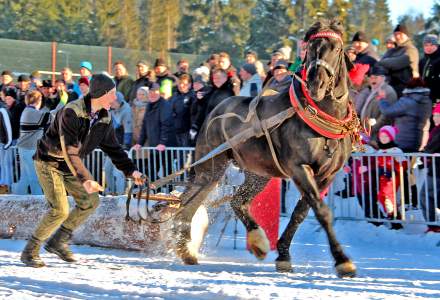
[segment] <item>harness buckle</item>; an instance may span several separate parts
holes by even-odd
[[[305,108],[305,110],[309,112],[310,113],[312,117],[316,117],[318,114],[318,113],[317,109],[309,105],[308,104]]]

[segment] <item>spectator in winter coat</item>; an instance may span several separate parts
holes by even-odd
[[[207,108],[206,106],[205,116],[207,117],[216,106],[224,100],[234,95],[233,87],[231,85],[230,81],[228,80],[228,76],[226,72],[223,68],[219,68],[212,71],[213,90],[207,102]]]
[[[432,103],[429,97],[429,89],[426,88],[424,83],[419,79],[414,79],[407,84],[407,88],[403,92],[403,96],[398,99],[395,103],[391,103],[388,99],[383,99],[379,101],[379,108],[381,112],[385,117],[394,119],[394,124],[398,129],[395,141],[399,148],[400,148],[405,152],[418,152],[423,145],[424,135],[429,130],[429,126],[427,127],[432,108]]]
[[[352,45],[356,50],[356,60],[354,61],[355,65],[357,63],[365,65],[369,65],[370,69],[375,65],[379,58],[378,54],[374,50],[371,46],[369,41],[365,33],[361,31],[357,31],[354,35],[352,39]]]
[[[30,86],[30,90],[40,90],[40,89],[42,86],[42,81],[40,72],[36,71],[33,71],[30,75],[31,82]],[[44,102],[43,100],[43,104],[44,106]]]
[[[7,106],[11,119],[13,146],[16,142],[20,135],[20,118],[22,113],[26,106],[25,102],[17,102],[17,91],[15,87],[8,86],[3,90],[4,94],[4,100]]]
[[[209,57],[206,62],[206,66],[208,67],[210,71],[217,67],[218,67],[219,63],[219,54],[215,53],[212,53]]]
[[[156,150],[160,151],[164,151],[167,146],[175,146],[176,144],[175,131],[172,113],[171,103],[160,96],[160,86],[155,82],[149,90],[148,99],[148,104],[145,113],[139,140],[135,146],[138,150],[142,146],[156,147]]]
[[[398,46],[390,51],[378,63],[386,69],[390,77],[389,83],[395,90],[399,98],[402,96],[402,92],[408,82],[413,78],[419,78],[419,72],[418,68],[419,56],[418,51],[409,38],[409,34],[406,26],[398,24],[394,31],[394,36]]]
[[[55,102],[59,104],[57,104],[57,109],[58,109],[62,106],[75,100],[79,98],[77,93],[73,90],[68,90],[65,81],[62,79],[57,79],[55,82],[55,88],[56,98]]]
[[[137,78],[132,87],[130,93],[129,101],[127,101],[131,104],[137,96],[137,91],[138,93],[139,88],[144,87],[150,88],[152,84],[155,80],[154,72],[150,71],[149,68],[147,61],[143,60],[140,60],[137,64],[136,66],[137,70]]]
[[[42,93],[43,97],[43,105],[49,109],[50,110],[54,110],[57,106],[60,99],[56,96],[58,96],[54,87],[52,86],[52,82],[49,80],[42,80],[42,85],[39,90]]]
[[[370,69],[370,66],[367,64],[357,63],[355,62],[357,57],[356,50],[353,46],[349,46],[346,50],[347,55],[352,63],[353,64],[353,68],[349,71],[349,77],[353,85],[354,89],[354,91],[358,91],[361,90],[364,85],[365,81],[366,75]]]
[[[17,92],[17,99],[19,102],[23,102],[25,101],[25,97],[30,88],[31,84],[31,82],[29,76],[23,74],[18,77]]]
[[[234,94],[234,95],[238,95],[240,93],[240,89],[241,83],[239,78],[237,74],[236,68],[232,65],[229,54],[225,52],[221,52],[219,55],[219,67],[225,71],[227,75],[227,78],[233,90]]]
[[[272,71],[273,73],[273,80],[269,83],[268,87],[275,90],[279,91],[287,83],[291,82],[292,78],[290,75],[288,68],[289,68],[289,64],[287,61],[283,60],[279,60],[275,65]]]
[[[176,83],[177,80],[175,76],[171,74],[168,67],[163,58],[157,58],[155,62],[154,69],[156,76],[156,82],[159,84],[161,97],[165,99],[165,100],[169,99],[172,95],[173,94]]]
[[[177,91],[170,100],[172,107],[175,128],[176,132],[177,144],[178,147],[190,147],[190,138],[189,133],[191,126],[191,109],[194,102],[196,101],[194,92],[191,88],[191,78],[188,74],[184,74],[179,77],[177,87]]]
[[[171,103],[160,96],[160,85],[155,82],[149,90],[148,103],[145,113],[142,127],[138,143],[133,147],[137,152],[145,145],[151,147],[155,147],[156,153],[150,153],[148,162],[149,170],[149,176],[151,180],[156,180],[161,166],[163,167],[163,175],[166,175],[172,171],[172,167],[171,152],[167,152],[165,155],[160,153],[165,151],[167,147],[171,147],[176,145],[176,140],[174,124],[172,113]]]
[[[262,83],[261,78],[256,69],[255,64],[245,63],[241,68],[239,73],[241,80],[242,78],[243,85],[240,91],[239,96],[252,97],[256,97],[260,92],[262,88]]]
[[[436,212],[440,207],[440,158],[436,156],[435,160],[428,163],[428,175],[420,194],[421,205],[426,222],[437,222]],[[440,104],[437,103],[432,113],[434,122],[434,128],[431,130],[428,142],[424,150],[425,153],[440,153]],[[432,225],[428,225],[428,231],[435,232],[440,232],[440,226]],[[434,174],[433,164],[435,161],[435,169],[436,173]],[[428,197],[426,197],[426,189],[427,191]]]
[[[269,63],[269,71],[268,71],[264,81],[263,84],[263,88],[268,83],[273,76],[273,70],[276,64],[279,60],[283,60],[287,61],[289,60],[285,58],[287,54],[288,53],[282,53],[284,52],[280,49],[275,51],[274,51],[271,56],[271,60]]]
[[[75,92],[78,98],[82,95],[78,85],[73,79],[72,75],[72,70],[69,68],[66,67],[61,70],[61,79],[63,79],[65,83],[67,90],[68,93],[74,95],[73,92]],[[72,99],[72,101],[75,100],[77,99]]]
[[[245,60],[247,64],[254,64],[257,72],[260,76],[261,81],[264,81],[266,75],[263,64],[262,62],[258,60],[258,56],[256,52],[252,50],[248,50],[250,51],[247,51],[245,56]]]
[[[126,68],[124,63],[122,61],[118,61],[114,63],[114,70],[116,86],[117,91],[122,93],[124,97],[124,100],[129,100],[131,90],[134,84],[134,80],[129,76]]]
[[[424,37],[423,44],[424,51],[425,55],[419,62],[419,67],[421,78],[425,81],[427,86],[430,90],[430,97],[433,103],[434,104],[440,101],[440,49],[438,40],[438,36],[433,34],[429,34]]]
[[[142,128],[142,124],[146,108],[148,103],[148,99],[149,89],[148,87],[140,87],[137,92],[137,97],[133,101],[131,105],[132,109],[133,123],[133,144],[139,144],[140,133]]]
[[[42,107],[42,94],[38,91],[31,91],[26,97],[25,103],[27,105],[21,116],[20,123],[20,136],[17,143],[18,151],[20,158],[20,179],[13,189],[13,193],[23,195],[28,193],[28,188],[29,186],[32,195],[41,195],[42,193],[35,170],[32,157],[35,153],[38,140],[42,138],[44,129],[47,128],[50,122],[50,113],[47,108]]]
[[[194,70],[193,77],[194,79],[193,88],[195,95],[195,100],[192,107],[191,112],[191,128],[189,133],[191,142],[190,143],[193,147],[195,144],[197,135],[205,119],[206,113],[206,108],[213,89],[209,82],[210,74],[210,70],[206,66],[202,66]]]
[[[377,139],[377,134],[380,128],[385,125],[392,125],[393,120],[385,117],[379,109],[379,101],[384,98],[387,99],[388,103],[393,104],[397,101],[397,96],[394,90],[386,81],[386,70],[378,65],[373,67],[373,68],[368,79],[369,85],[360,91],[360,93],[355,96],[354,101],[355,107],[362,124],[367,127],[371,126],[370,137],[370,141],[373,146],[378,146],[374,144]]]

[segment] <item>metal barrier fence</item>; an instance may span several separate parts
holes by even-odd
[[[341,171],[336,177],[329,190],[326,200],[332,211],[335,219],[364,220],[371,222],[384,223],[410,223],[432,225],[440,225],[440,180],[437,176],[437,162],[440,166],[440,154],[410,153],[401,154],[365,153],[353,153],[347,166],[351,172]],[[147,175],[153,181],[159,178],[173,173],[182,168],[189,158],[194,155],[194,148],[168,148],[163,152],[159,152],[153,147],[144,147],[140,151],[130,150],[129,156],[141,172]],[[125,192],[126,184],[124,175],[114,167],[108,157],[100,150],[96,150],[84,159],[85,164],[95,179],[102,185],[106,187],[106,193],[121,194]],[[282,207],[289,207],[285,213],[291,213],[298,199],[298,193],[293,196],[291,192],[296,188],[291,182],[287,182],[286,198],[282,199]],[[11,163],[13,167],[12,182],[16,183],[20,177],[20,161],[17,148],[12,146],[13,158]],[[174,185],[184,185],[188,178],[190,172],[186,172],[177,179],[160,190],[169,194]],[[294,205],[286,205],[287,201]]]
[[[440,210],[438,182],[436,167],[436,163],[440,163],[440,154],[410,153],[394,154],[372,153],[353,153],[348,166],[351,171],[341,171],[330,188],[327,200],[336,219],[365,220],[375,223],[408,223],[432,225],[440,225]]]

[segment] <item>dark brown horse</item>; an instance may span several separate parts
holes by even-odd
[[[345,277],[355,275],[355,266],[345,254],[336,238],[332,225],[332,218],[330,210],[322,200],[320,195],[329,185],[337,172],[348,158],[352,149],[352,141],[349,135],[339,138],[327,138],[314,130],[296,114],[270,130],[270,136],[275,150],[271,151],[266,136],[253,137],[204,163],[195,167],[195,179],[182,197],[183,208],[174,219],[174,232],[176,240],[176,254],[187,264],[197,264],[197,251],[191,243],[191,218],[210,192],[214,189],[224,174],[225,170],[231,162],[238,165],[245,173],[245,183],[236,190],[231,203],[233,210],[246,227],[251,251],[260,259],[264,258],[269,250],[269,244],[264,232],[253,219],[248,212],[249,203],[265,186],[271,177],[289,177],[294,181],[302,196],[295,208],[288,225],[278,242],[277,247],[279,255],[276,261],[277,271],[291,271],[289,248],[295,232],[306,216],[311,207],[327,235],[338,276]],[[305,107],[307,103],[303,91],[307,90],[317,105],[317,109],[339,120],[346,118],[349,106],[347,64],[341,37],[343,30],[341,24],[336,21],[318,22],[312,26],[306,34],[305,39],[308,43],[307,54],[304,63],[303,81],[294,79],[292,83],[300,103]],[[252,126],[235,117],[210,121],[219,116],[228,113],[236,114],[245,119],[248,113],[251,99],[243,97],[232,97],[225,100],[214,109],[205,123],[196,145],[196,160],[204,156],[227,139]],[[264,120],[292,107],[288,86],[275,95],[262,97],[256,110],[260,119]],[[276,154],[281,170],[274,161],[272,151]],[[301,83],[307,85],[302,92]]]

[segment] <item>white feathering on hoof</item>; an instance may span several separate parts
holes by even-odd
[[[266,235],[264,231],[260,227],[258,228],[253,230],[248,233],[248,243],[250,247],[251,250],[256,257],[261,260],[265,258],[267,254],[270,250],[270,245]]]
[[[340,264],[335,267],[336,268],[337,276],[340,278],[352,278],[356,276],[356,266],[350,261],[346,261],[348,262],[342,263]]]

